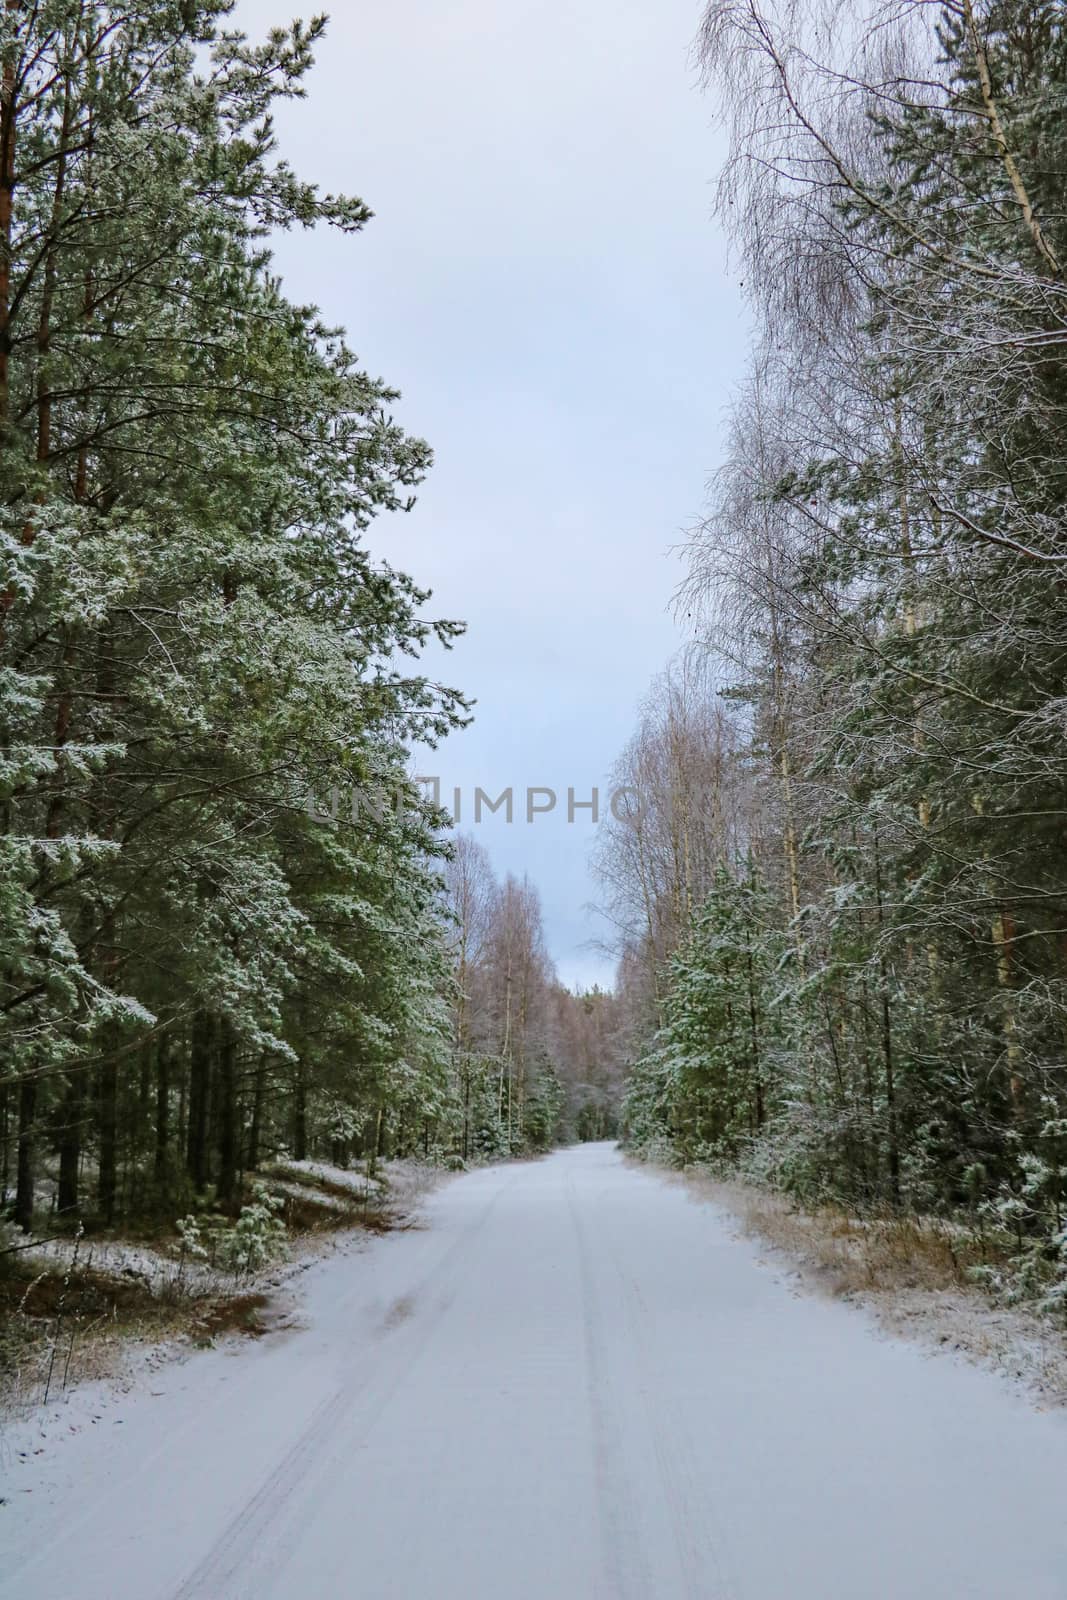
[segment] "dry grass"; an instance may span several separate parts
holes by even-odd
[[[270,1296],[262,1291],[224,1297],[199,1309],[191,1328],[195,1343],[204,1346],[212,1345],[218,1337],[235,1334],[258,1339],[273,1328],[267,1314],[272,1306]]]
[[[710,1201],[733,1216],[743,1232],[768,1246],[776,1263],[790,1267],[803,1287],[864,1305],[891,1332],[961,1356],[995,1370],[1044,1404],[1067,1405],[1067,1337],[1047,1318],[1029,1307],[998,1305],[974,1277],[975,1268],[998,1265],[1007,1258],[1007,1241],[942,1219],[896,1214],[859,1218],[834,1205],[805,1211],[787,1196],[736,1180],[718,1180],[698,1171],[672,1174],[694,1198]]]
[[[120,1375],[132,1347],[178,1342],[204,1348],[225,1337],[258,1337],[291,1325],[288,1296],[278,1294],[290,1272],[274,1265],[249,1280],[180,1257],[173,1229],[142,1223],[119,1236],[59,1240],[0,1256],[0,1405],[21,1409],[57,1395],[78,1383]],[[299,1264],[329,1237],[343,1231],[376,1235],[416,1226],[413,1207],[434,1181],[434,1174],[400,1163],[387,1181],[368,1183],[355,1173],[330,1173],[287,1164],[260,1175],[285,1200],[284,1221]]]
[[[285,1201],[284,1217],[288,1231],[298,1237],[356,1228],[378,1235],[414,1227],[414,1207],[443,1175],[436,1170],[411,1162],[390,1164],[384,1175],[372,1180],[355,1170],[341,1171],[310,1163],[278,1162],[260,1174]]]
[[[140,1275],[113,1274],[88,1266],[76,1265],[68,1271],[60,1261],[24,1261],[0,1273],[0,1401],[21,1406],[59,1394],[76,1383],[112,1375],[118,1370],[124,1350],[132,1343],[154,1343],[193,1333],[197,1320],[225,1297],[165,1295]]]
[[[826,1205],[810,1212],[799,1209],[788,1197],[737,1182],[712,1183],[715,1197],[741,1219],[748,1231],[802,1259],[838,1296],[919,1290],[972,1289],[974,1269],[1003,1261],[1004,1255],[996,1241],[940,1219],[893,1213],[857,1218],[838,1206]]]

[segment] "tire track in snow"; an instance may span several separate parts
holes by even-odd
[[[316,1408],[306,1429],[204,1558],[173,1593],[173,1600],[242,1600],[261,1593],[263,1572],[278,1573],[300,1531],[300,1510],[324,1477],[329,1477],[338,1453],[348,1455],[374,1425],[422,1354],[453,1301],[458,1288],[454,1281],[429,1314],[412,1318],[388,1333],[383,1362],[373,1363],[336,1390]],[[518,1172],[495,1190],[482,1211],[404,1299],[417,1307],[432,1302],[434,1289],[472,1246],[502,1197],[518,1178]],[[363,1416],[358,1415],[360,1400],[369,1401]]]
[[[606,1245],[625,1299],[627,1326],[638,1356],[643,1381],[639,1385],[660,1473],[666,1488],[687,1596],[692,1600],[740,1600],[741,1591],[730,1560],[727,1537],[695,1459],[687,1419],[678,1411],[660,1380],[660,1364],[655,1361],[649,1336],[651,1312],[631,1267],[625,1266],[613,1242]]]
[[[611,1381],[609,1348],[602,1309],[595,1286],[595,1268],[586,1230],[572,1182],[568,1176],[567,1199],[575,1230],[579,1258],[589,1400],[591,1409],[604,1567],[610,1584],[604,1600],[645,1600],[663,1590],[653,1584],[647,1554],[641,1541],[637,1506],[625,1463],[620,1417],[620,1400]]]

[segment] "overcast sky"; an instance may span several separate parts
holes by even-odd
[[[475,790],[516,789],[516,820],[487,817],[476,830],[499,872],[529,873],[541,892],[551,951],[566,983],[611,982],[613,962],[588,946],[605,928],[588,907],[598,896],[587,866],[595,830],[588,813],[567,824],[567,788],[587,799],[629,736],[650,680],[682,642],[669,606],[681,569],[672,549],[701,509],[706,479],[719,460],[724,405],[741,369],[745,329],[740,298],[711,209],[713,180],[723,151],[710,100],[697,91],[688,51],[699,20],[699,0],[421,0],[392,5],[346,2],[335,14],[306,99],[278,117],[284,153],[304,178],[362,197],[376,214],[362,236],[298,235],[282,239],[276,259],[290,293],[344,326],[365,367],[402,390],[398,419],[433,445],[436,463],[413,514],[379,523],[370,536],[375,549],[434,591],[436,612],[466,620],[470,631],[447,660],[449,678],[477,700],[476,721],[421,765],[441,778],[445,800],[459,786],[469,818]],[[293,16],[293,0],[241,0],[238,18],[251,34]],[[526,824],[524,791],[533,784],[559,792],[559,811]]]

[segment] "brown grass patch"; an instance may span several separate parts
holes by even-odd
[[[141,1317],[160,1308],[160,1300],[140,1276],[111,1276],[94,1269],[74,1271],[68,1284],[61,1270],[40,1271],[33,1275],[27,1273],[0,1276],[0,1320],[20,1315],[32,1323],[62,1315],[82,1319],[106,1316],[115,1321]]]
[[[947,1220],[903,1214],[857,1217],[832,1204],[804,1211],[790,1197],[737,1180],[719,1180],[697,1171],[662,1173],[681,1183],[693,1197],[714,1203],[736,1219],[743,1232],[764,1242],[789,1265],[808,1288],[862,1304],[891,1332],[928,1346],[955,1352],[1019,1384],[1044,1404],[1067,1405],[1067,1338],[1060,1328],[1030,1306],[1000,1306],[973,1276],[974,1268],[999,1265],[1008,1259],[1010,1240]]]
[[[843,1295],[902,1290],[974,1289],[973,1270],[1005,1261],[1007,1249],[995,1238],[945,1220],[893,1212],[858,1218],[838,1206],[826,1205],[810,1211],[802,1210],[788,1197],[740,1183],[706,1180],[710,1197],[722,1203],[741,1220],[746,1230],[799,1258],[809,1269],[815,1269],[832,1292]]]
[[[388,1188],[374,1179],[362,1189],[356,1184],[331,1179],[329,1175],[279,1163],[263,1172],[263,1180],[284,1199],[283,1217],[289,1231],[298,1236],[361,1229],[378,1236],[419,1226],[410,1208],[415,1195],[391,1197]],[[427,1179],[422,1188],[432,1187],[432,1179]]]
[[[31,1250],[0,1255],[0,1403],[31,1404],[84,1380],[110,1376],[121,1371],[126,1347],[184,1338],[201,1347],[228,1336],[259,1338],[292,1326],[290,1295],[277,1296],[286,1270],[276,1265],[249,1279],[231,1278],[209,1262],[188,1261],[176,1251],[174,1222],[142,1217],[117,1233],[97,1227],[78,1244],[73,1230],[60,1249],[47,1240]],[[412,1206],[435,1179],[430,1174],[416,1183],[406,1175],[394,1194],[386,1182],[352,1182],[280,1163],[258,1175],[284,1202],[283,1219],[292,1242],[311,1241],[345,1230],[380,1235],[421,1226]],[[124,1246],[144,1243],[149,1249],[131,1263]]]
[[[200,1345],[213,1344],[217,1338],[231,1334],[238,1334],[258,1339],[270,1330],[264,1316],[271,1303],[269,1296],[262,1291],[219,1298],[211,1302],[196,1315],[190,1329],[196,1343]]]
[[[354,1184],[332,1179],[326,1174],[280,1164],[263,1172],[264,1181],[285,1200],[283,1215],[288,1230],[295,1235],[313,1235],[361,1228],[375,1235],[385,1234],[405,1226],[406,1216],[396,1207],[390,1204],[380,1185],[372,1181],[363,1191]]]
[[[401,1215],[382,1205],[363,1206],[358,1200],[342,1207],[334,1202],[340,1196],[318,1199],[314,1190],[304,1193],[293,1193],[287,1188],[283,1192],[285,1205],[282,1215],[289,1232],[296,1236],[314,1236],[340,1231],[363,1229],[375,1235],[388,1233],[404,1226],[406,1221]],[[346,1199],[353,1201],[350,1190]]]
[[[52,1399],[78,1382],[109,1376],[119,1370],[124,1349],[130,1345],[187,1337],[196,1345],[206,1345],[227,1334],[260,1337],[270,1329],[262,1317],[270,1302],[267,1294],[214,1285],[209,1289],[188,1287],[174,1281],[152,1284],[142,1273],[127,1271],[109,1273],[94,1266],[50,1260],[47,1267],[22,1261],[16,1269],[8,1265],[0,1274],[0,1400],[20,1405],[43,1399],[46,1393]]]

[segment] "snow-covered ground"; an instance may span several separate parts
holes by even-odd
[[[1067,1600],[1067,1417],[1040,1413],[988,1373],[882,1335],[863,1312],[793,1291],[786,1272],[768,1266],[720,1213],[600,1145],[459,1177],[427,1200],[424,1227],[341,1248],[302,1274],[304,1326],[153,1369],[128,1392],[82,1390],[31,1430],[20,1423],[0,1446],[0,1593],[24,1600],[279,1600],[284,1596],[486,1600],[875,1600]]]

